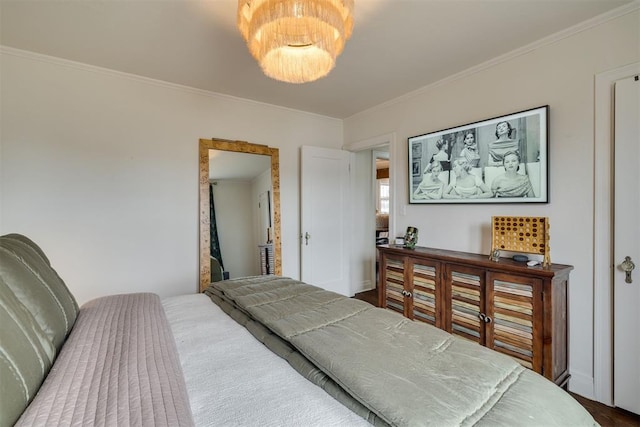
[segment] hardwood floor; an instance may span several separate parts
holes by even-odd
[[[376,289],[368,291],[367,291],[355,294],[354,298],[362,300],[368,302],[373,305],[377,307],[378,305],[378,294]]]
[[[570,393],[579,403],[585,407],[599,424],[603,427],[640,427],[640,416],[622,409],[609,407],[601,403],[595,402],[573,393]],[[355,298],[365,301],[373,305],[378,306],[378,297],[376,289],[356,294]]]
[[[636,427],[640,426],[640,416],[619,408],[612,408],[597,402],[592,401],[576,394],[570,393],[575,399],[587,409],[598,423],[603,427]]]

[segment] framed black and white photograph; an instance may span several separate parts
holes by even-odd
[[[408,138],[409,154],[409,202],[413,204],[438,203],[549,203],[548,162],[548,105],[536,108]]]
[[[413,159],[417,159],[421,158],[422,150],[421,144],[418,141],[417,143],[412,145],[411,147],[412,151],[412,157]]]
[[[414,177],[421,176],[422,174],[421,162],[419,158],[417,159],[413,159],[411,164],[412,170],[412,174]]]

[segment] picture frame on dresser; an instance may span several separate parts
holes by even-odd
[[[547,105],[455,127],[414,136],[408,138],[409,192],[409,203],[416,204],[541,203],[549,203],[549,106]]]

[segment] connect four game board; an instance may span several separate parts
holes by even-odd
[[[543,255],[543,266],[547,266],[550,264],[549,231],[549,222],[547,217],[530,217],[508,216],[492,216],[492,253],[497,250],[527,253],[532,254]]]

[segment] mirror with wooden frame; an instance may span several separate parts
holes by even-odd
[[[210,150],[216,150],[269,156],[271,160],[271,178],[272,204],[271,209],[273,217],[272,232],[274,263],[274,272],[277,276],[282,274],[281,250],[280,190],[279,181],[279,152],[277,148],[240,141],[234,141],[218,139],[200,139],[199,144],[199,230],[200,234],[199,245],[199,289],[201,293],[209,286],[211,279],[211,238],[210,233],[211,229],[209,192],[210,174]]]

